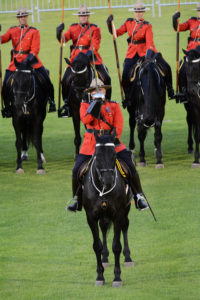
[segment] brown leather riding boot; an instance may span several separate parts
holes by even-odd
[[[130,184],[132,191],[134,195],[135,203],[136,208],[140,210],[144,210],[148,208],[150,208],[149,207],[143,194],[143,193],[139,176],[137,172],[135,172],[135,174],[130,177]]]
[[[72,185],[73,197],[74,198],[70,199],[74,201],[71,205],[67,206],[67,210],[69,211],[76,212],[77,210],[80,211],[82,210],[82,188],[79,180],[75,179],[72,179]]]

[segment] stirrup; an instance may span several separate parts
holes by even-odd
[[[4,107],[1,111],[3,119],[4,118],[11,118],[12,116],[12,112],[11,107]]]
[[[68,105],[67,107],[65,103],[61,108],[58,109],[58,117],[61,118],[68,118],[72,116],[71,114]]]
[[[49,112],[48,110],[49,113],[54,112],[56,112],[56,106],[54,101],[51,101],[49,105]]]
[[[65,209],[72,212],[76,212],[78,209],[78,198],[79,197],[75,196],[74,197],[70,199],[67,203],[67,205]],[[71,204],[69,203],[74,202]]]

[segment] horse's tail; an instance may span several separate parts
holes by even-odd
[[[27,116],[27,117],[23,125],[23,131],[24,135],[26,138],[26,139],[28,145],[32,144],[33,146],[34,142],[34,139],[33,141],[34,135],[34,125],[35,125],[31,119]]]

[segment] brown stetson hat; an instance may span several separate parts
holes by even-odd
[[[25,9],[26,8],[21,7],[17,10],[16,17],[18,18],[30,15],[32,14]]]
[[[97,89],[95,88],[102,88],[106,89],[106,90],[111,88],[111,85],[104,85],[104,84],[98,77],[97,79],[93,79],[91,83],[89,88],[85,89],[84,92],[89,93],[90,93],[95,90]]]
[[[88,16],[95,13],[90,12],[86,5],[84,4],[82,4],[79,9],[78,12],[78,13],[72,15],[83,16]]]

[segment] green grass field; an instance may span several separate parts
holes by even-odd
[[[147,167],[138,169],[145,192],[158,219],[156,224],[149,211],[138,212],[133,205],[130,213],[129,241],[135,268],[124,268],[123,259],[121,255],[123,287],[119,289],[112,288],[114,258],[112,252],[112,228],[108,237],[111,267],[105,270],[106,285],[102,287],[95,287],[96,271],[96,259],[92,247],[92,236],[86,221],[85,212],[70,214],[65,211],[66,204],[71,195],[71,172],[74,162],[73,129],[71,119],[58,119],[56,114],[48,114],[44,124],[43,146],[47,162],[45,175],[36,175],[36,151],[31,148],[29,152],[30,160],[24,163],[25,174],[15,174],[16,162],[15,137],[10,119],[0,118],[0,299],[25,300],[96,299],[123,300],[142,299],[155,300],[172,299],[177,300],[200,299],[200,238],[199,231],[200,225],[199,212],[200,208],[199,195],[200,170],[191,168],[193,155],[187,155],[187,131],[184,106],[167,100],[165,117],[163,125],[163,158],[165,169],[155,170],[155,162],[153,140],[153,129],[149,132],[146,142],[146,151]],[[41,23],[35,25],[41,32],[41,46],[40,57],[44,64],[50,71],[57,100],[59,59],[59,45],[56,40],[55,27],[60,23],[61,13],[41,13]],[[172,28],[171,16],[175,11],[175,7],[162,9],[162,18],[151,18],[151,12],[147,12],[145,17],[153,26],[155,45],[172,67],[175,87],[175,75],[176,35]],[[102,30],[102,40],[100,52],[111,73],[113,89],[113,99],[120,101],[120,92],[116,68],[112,39],[107,30],[105,21],[109,11],[99,10],[91,18],[91,22],[99,24]],[[115,9],[113,13],[116,27],[132,14],[125,9]],[[16,19],[10,15],[1,15],[2,32],[4,33],[11,25],[15,25]],[[121,67],[127,47],[125,35],[117,40]],[[9,62],[10,43],[1,46],[2,52],[3,70],[5,70]],[[127,145],[129,140],[128,113],[123,109],[124,121],[124,132],[121,140]],[[194,13],[191,6],[181,7],[182,13],[181,22],[187,19]],[[65,12],[65,28],[78,20],[69,12]],[[186,48],[187,33],[181,33],[181,47]],[[69,44],[64,47],[65,58],[69,56]],[[138,142],[136,138],[136,158],[138,161]]]

